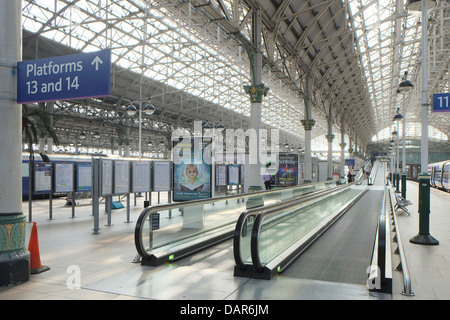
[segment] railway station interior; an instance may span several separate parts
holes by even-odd
[[[450,123],[449,56],[450,1],[441,0],[0,0],[0,300],[162,300],[176,303],[166,314],[215,316],[232,315],[274,315],[270,301],[325,300],[450,300]],[[202,308],[202,301],[216,301],[215,309]]]

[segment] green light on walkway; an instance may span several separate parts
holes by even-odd
[[[172,254],[173,255],[169,255],[169,261],[172,261],[174,259],[174,255]]]

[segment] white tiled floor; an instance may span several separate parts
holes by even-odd
[[[342,285],[338,293],[339,284],[279,277],[270,281],[262,281],[233,277],[232,270],[234,263],[231,250],[225,249],[228,245],[224,242],[223,251],[228,255],[221,270],[210,269],[206,266],[200,269],[184,264],[163,265],[158,267],[145,267],[131,262],[135,256],[134,237],[135,222],[143,207],[143,198],[138,198],[137,206],[131,205],[131,223],[123,223],[126,219],[126,209],[113,210],[112,217],[113,226],[105,226],[107,217],[102,212],[100,222],[100,234],[92,235],[93,221],[89,200],[80,201],[82,205],[76,207],[76,219],[71,218],[71,207],[64,207],[65,199],[53,199],[53,212],[54,220],[48,221],[48,200],[33,201],[33,221],[37,222],[41,263],[50,266],[51,270],[35,275],[31,275],[30,281],[10,287],[0,287],[0,300],[17,299],[33,299],[40,300],[59,299],[98,300],[133,299],[328,299],[376,299],[375,295],[369,295],[365,286]],[[431,234],[441,242],[438,246],[423,246],[410,243],[409,239],[418,233],[417,194],[417,183],[408,182],[407,198],[414,203],[409,207],[410,217],[398,210],[398,219],[409,267],[413,280],[414,297],[406,297],[401,294],[400,272],[394,272],[394,292],[391,299],[450,299],[450,194],[431,189]],[[80,288],[70,288],[76,284],[74,270],[80,270]],[[203,281],[195,282],[185,282],[186,276],[194,275]],[[27,222],[27,246],[32,225]],[[26,215],[28,211],[28,202],[23,202],[23,210]],[[167,195],[162,193],[161,202],[167,202]],[[153,203],[157,203],[157,194],[153,193]],[[170,290],[163,286],[170,285]],[[207,282],[213,284],[208,287]]]

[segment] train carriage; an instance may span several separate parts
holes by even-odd
[[[429,164],[428,168],[428,172],[431,176],[430,185],[433,187],[447,191],[450,191],[450,160],[445,161]]]

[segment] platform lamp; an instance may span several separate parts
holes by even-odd
[[[402,129],[403,135],[402,161],[401,180],[401,189],[402,197],[406,200],[406,94],[412,90],[414,86],[411,81],[407,79],[408,72],[406,71],[403,79],[400,83],[398,91],[403,95],[403,125]]]
[[[149,97],[148,101],[142,109],[142,101],[140,102],[139,113],[139,140],[138,144],[139,152],[139,159],[143,158],[142,157],[142,112],[143,112],[148,116],[152,115],[155,111],[155,107],[151,104],[151,98]]]
[[[135,115],[137,111],[137,108],[132,104],[131,104],[126,107],[126,111],[127,115],[129,115],[131,117]]]
[[[286,139],[286,143],[284,145],[284,149],[285,151],[289,151],[289,144],[287,140]]]
[[[399,124],[400,122],[403,118],[402,114],[399,113],[399,108],[397,108],[397,114],[394,116],[393,121],[397,123],[397,168],[396,172],[397,176],[397,185],[396,192],[401,192],[399,191],[400,179],[400,175],[399,162],[400,164],[399,157],[399,152],[398,154],[399,148],[399,135],[398,137],[399,129]],[[402,164],[402,170],[403,172],[404,163],[403,161]]]
[[[410,11],[422,11],[422,39],[421,43],[422,49],[422,123],[421,150],[421,172],[418,177],[419,181],[419,233],[409,240],[412,243],[426,245],[438,245],[439,241],[432,236],[429,231],[430,223],[430,181],[431,177],[428,173],[428,92],[428,46],[427,42],[428,30],[427,26],[428,18],[428,9],[435,5],[436,1],[428,0],[407,0],[407,9]]]
[[[151,101],[149,97],[148,103],[142,108],[142,101],[139,102],[139,137],[138,141],[139,155],[139,159],[141,159],[142,155],[142,112],[143,112],[147,115],[151,115],[155,112],[155,108],[151,103]],[[131,118],[135,115],[138,110],[133,104],[131,104],[126,107],[126,112]]]

